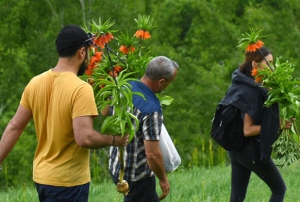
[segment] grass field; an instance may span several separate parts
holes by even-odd
[[[228,202],[230,194],[230,167],[215,167],[211,169],[207,168],[193,168],[189,169],[179,168],[177,171],[167,174],[171,185],[171,190],[169,196],[163,201],[168,202]],[[119,194],[115,189],[115,185],[109,179],[103,183],[99,184],[95,184],[91,183],[89,202],[119,202],[123,201],[123,195]],[[287,189],[285,200],[285,202],[300,202],[300,196],[299,192],[300,182],[299,178],[300,168],[300,164],[295,164],[288,167],[282,168],[280,170],[286,183]],[[32,184],[28,185],[20,183],[20,187],[4,191],[0,191],[0,202],[38,202],[37,194]],[[247,196],[245,202],[269,202],[270,190],[261,180],[254,175],[252,175],[248,189]],[[161,193],[158,185],[157,189],[159,194]]]

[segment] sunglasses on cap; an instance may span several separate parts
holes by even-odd
[[[88,33],[88,39],[85,40],[81,43],[84,44],[85,43],[91,46],[92,46],[96,47],[97,45],[93,43],[94,37],[94,35],[90,33]]]

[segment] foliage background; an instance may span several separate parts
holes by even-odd
[[[271,49],[275,57],[282,56],[282,60],[288,60],[296,65],[295,76],[299,76],[299,42],[300,36],[299,31],[300,5],[297,0],[246,0],[240,1],[230,0],[226,1],[220,0],[134,0],[130,1],[120,0],[70,0],[66,1],[48,0],[35,1],[31,0],[0,0],[0,135],[5,128],[17,108],[23,90],[28,81],[34,76],[55,66],[58,58],[54,45],[57,34],[64,25],[70,24],[87,25],[92,19],[96,20],[100,17],[104,20],[109,18],[117,20],[114,28],[134,34],[137,28],[133,19],[140,14],[152,16],[157,27],[151,31],[152,38],[144,43],[152,51],[153,55],[164,55],[178,62],[180,68],[176,80],[166,89],[166,93],[174,98],[172,105],[163,108],[165,124],[181,155],[183,167],[206,166],[213,166],[219,162],[217,158],[221,150],[211,141],[209,136],[211,120],[216,106],[223,96],[231,81],[231,72],[243,62],[243,52],[236,48],[237,42],[241,35],[251,27],[264,30],[262,34],[269,35],[264,39],[265,45]],[[36,142],[33,121],[28,126],[13,150],[5,161],[4,166],[5,171],[0,174],[1,186],[15,186],[22,182],[31,181],[32,163]],[[91,151],[91,165],[92,173],[103,173],[96,181],[101,181],[106,175],[108,154],[106,149]],[[95,122],[95,128],[100,128],[101,116]]]

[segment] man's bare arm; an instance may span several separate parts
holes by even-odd
[[[164,166],[163,158],[159,145],[159,141],[150,141],[144,140],[144,142],[146,153],[148,164],[151,169],[155,174],[158,177],[160,186],[162,191],[162,195],[160,196],[160,200],[164,199],[169,193],[170,187],[169,181],[168,181]]]
[[[77,117],[73,119],[73,127],[75,140],[79,146],[87,148],[92,149],[102,148],[108,146],[122,146],[127,145],[129,138],[128,134],[122,138],[121,136],[115,136],[103,134],[101,134],[93,129],[93,117],[89,116],[83,116],[81,117]]]
[[[27,109],[20,105],[19,106],[14,116],[10,121],[7,126],[2,136],[0,143],[0,165],[10,152],[18,140],[28,123],[31,119],[32,115],[31,111]]]

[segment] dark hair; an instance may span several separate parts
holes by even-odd
[[[87,48],[88,46],[93,44],[91,36],[90,36],[80,27],[76,25],[69,25],[62,28],[62,29],[58,35],[55,43],[57,50],[58,53],[60,57],[69,57],[74,56],[78,49],[82,47],[86,47]]]
[[[272,53],[267,47],[263,46],[261,48],[253,52],[246,52],[245,55],[245,62],[241,65],[239,67],[240,71],[243,73],[247,76],[252,77],[251,74],[252,68],[252,61],[254,61],[258,63],[263,62],[261,61],[265,60],[265,57]]]

